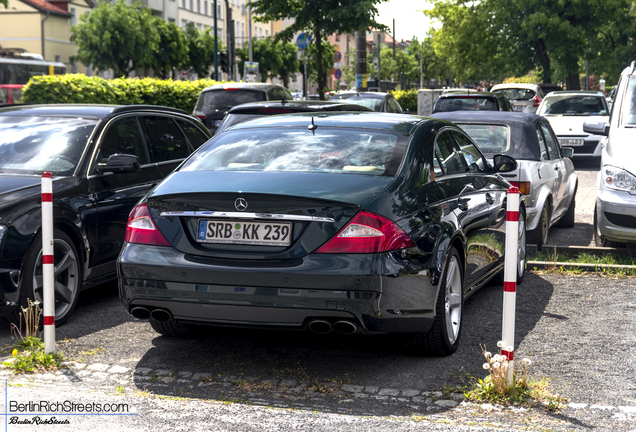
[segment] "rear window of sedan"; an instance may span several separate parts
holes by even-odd
[[[453,97],[439,98],[435,106],[434,112],[448,112],[466,110],[495,111],[499,110],[498,102],[495,97],[465,96],[461,96],[457,97]]]
[[[336,95],[330,99],[336,101],[341,100],[345,100],[350,103],[352,103],[363,106],[372,110],[376,112],[381,112],[383,102],[383,98],[377,97],[360,97],[355,95],[351,96],[343,95]]]
[[[508,126],[502,125],[467,124],[458,124],[473,140],[482,153],[491,154],[499,154],[507,152],[509,148],[509,135],[510,135]]]
[[[251,171],[337,173],[381,176],[395,176],[404,156],[409,137],[386,130],[319,127],[312,132],[304,128],[291,128],[284,130],[263,129],[259,128],[229,131],[218,136],[199,150],[181,167],[179,171]]]
[[[588,96],[577,96],[555,95],[545,99],[544,104],[538,114],[543,115],[583,116],[599,115],[604,116],[608,115],[609,111],[604,97]]]
[[[226,90],[218,90],[203,92],[197,103],[196,109],[205,112],[219,111],[223,112],[237,105],[245,103],[263,101],[267,99],[265,92],[261,91],[228,89]]]
[[[531,100],[536,96],[536,92],[532,90],[528,89],[516,89],[501,89],[491,90],[494,92],[503,94],[509,98],[507,99],[514,100]]]

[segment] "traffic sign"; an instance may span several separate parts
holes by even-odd
[[[299,49],[303,50],[307,49],[308,46],[311,41],[311,36],[307,33],[302,33],[300,34],[299,34],[296,40],[296,44]]]
[[[340,62],[342,58],[341,52],[337,50],[334,56],[334,61],[336,62]]]
[[[336,69],[334,73],[334,75],[336,79],[340,79],[342,77],[342,73],[341,69]]]

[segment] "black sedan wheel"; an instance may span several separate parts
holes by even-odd
[[[461,262],[459,255],[455,249],[450,248],[446,268],[440,284],[440,290],[436,307],[436,316],[433,326],[427,333],[421,334],[405,335],[404,343],[407,350],[419,355],[434,355],[438,356],[451,354],[455,352],[458,346],[461,332],[463,305],[463,274]]]
[[[77,252],[73,242],[64,232],[56,230],[54,236],[54,279],[55,301],[55,325],[61,325],[69,318],[77,303],[81,286],[81,268]],[[39,234],[25,256],[24,273],[22,277],[22,285],[20,289],[20,307],[27,307],[28,303],[27,298],[33,301],[39,301],[39,307],[43,310],[42,244],[42,238]],[[19,323],[21,310],[17,310],[10,318],[15,323]]]

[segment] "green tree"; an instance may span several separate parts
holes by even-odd
[[[157,28],[160,38],[157,52],[155,52],[151,66],[158,77],[162,79],[166,79],[172,74],[173,78],[177,74],[176,70],[184,68],[188,63],[189,59],[188,52],[188,40],[184,31],[173,22],[169,23],[155,16],[153,25]]]
[[[77,44],[78,48],[74,58],[86,65],[91,64],[100,70],[113,69],[115,77],[121,77],[138,68],[148,67],[152,65],[154,56],[158,49],[160,37],[148,8],[142,8],[139,2],[132,6],[127,6],[124,0],[119,0],[115,3],[99,2],[97,7],[88,14],[83,14],[80,18],[80,22],[71,28],[71,41]]]
[[[324,89],[326,85],[329,69],[324,67],[324,57],[329,56],[325,51],[326,46],[328,49],[327,36],[336,33],[344,34],[360,30],[366,30],[371,27],[381,30],[389,29],[376,21],[375,17],[378,13],[376,6],[384,0],[315,0],[293,1],[267,0],[252,0],[250,4],[256,20],[264,22],[292,19],[293,23],[277,34],[276,39],[290,41],[297,32],[310,31],[312,38],[312,43],[315,47],[316,78],[318,83],[320,99],[324,99]]]
[[[298,59],[298,50],[295,44],[290,42],[279,41],[279,51],[282,58],[282,64],[276,73],[283,82],[283,85],[288,88],[291,76],[300,71],[300,62]]]
[[[328,42],[322,44],[323,55],[320,57],[323,63],[318,63],[318,57],[316,53],[317,47],[315,44],[310,44],[307,49],[304,49],[303,58],[307,60],[307,69],[308,81],[314,82],[318,84],[318,90],[320,95],[324,98],[324,92],[329,90],[326,86],[326,75],[332,72],[334,62],[336,47]],[[323,81],[323,87],[320,87],[321,83],[320,76],[320,70],[324,71],[325,77]],[[300,71],[304,74],[304,70]]]
[[[196,28],[193,22],[189,22],[186,26],[185,32],[187,40],[188,54],[189,59],[187,65],[188,71],[197,74],[200,79],[208,76],[214,64],[214,59],[216,54],[214,50],[214,36],[212,28],[207,28],[203,31]],[[219,51],[223,51],[223,46],[219,40],[217,44]]]
[[[7,7],[8,9],[8,0],[0,0],[0,3],[4,5],[6,9]]]
[[[277,75],[283,64],[283,58],[280,43],[275,42],[273,38],[266,38],[260,39],[252,38],[252,60],[259,63],[259,71],[261,82],[267,82],[267,80]],[[241,72],[244,68],[244,64],[249,58],[249,47],[247,43],[244,47],[236,50],[239,59],[238,66]]]
[[[349,63],[348,65],[344,65],[342,69],[343,73],[343,81],[351,88],[355,87],[356,83],[356,54],[355,50],[350,50],[348,55]],[[373,64],[373,59],[371,53],[367,52],[367,72],[368,80],[374,80],[377,75],[377,68]]]

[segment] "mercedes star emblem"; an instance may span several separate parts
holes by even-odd
[[[244,211],[247,209],[248,205],[247,201],[243,198],[237,198],[235,202],[235,206],[238,211]]]

